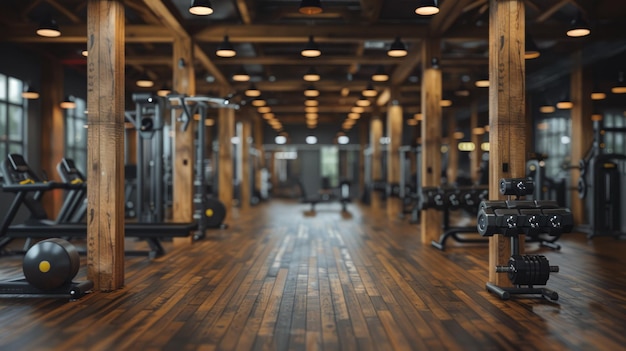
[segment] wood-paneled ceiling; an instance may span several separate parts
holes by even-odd
[[[421,42],[433,38],[440,38],[442,51],[440,61],[444,79],[444,94],[455,98],[455,106],[467,106],[471,97],[486,96],[486,89],[475,88],[472,82],[488,73],[488,0],[439,0],[441,12],[433,16],[419,16],[414,12],[417,1],[349,0],[321,1],[324,11],[318,15],[305,15],[298,12],[300,0],[212,0],[214,14],[204,17],[192,15],[187,11],[191,0],[124,0],[126,16],[126,62],[127,92],[137,91],[134,81],[144,72],[156,80],[155,88],[171,83],[173,27],[177,26],[193,38],[195,46],[197,94],[221,95],[225,90],[240,95],[251,83],[237,83],[230,80],[233,73],[245,68],[282,123],[304,123],[304,90],[309,84],[301,77],[313,65],[322,77],[315,85],[320,91],[320,123],[343,120],[379,65],[390,74],[389,82],[373,84],[379,92],[393,86],[400,92],[397,98],[408,113],[419,112],[420,88]],[[573,52],[582,49],[587,63],[594,65],[595,84],[606,86],[616,79],[619,70],[626,70],[626,3],[622,0],[526,0],[526,30],[541,49],[541,57],[527,61],[527,86],[536,89],[567,73],[565,63]],[[15,43],[56,57],[65,64],[84,71],[86,59],[79,54],[86,44],[87,0],[3,0],[0,5],[1,40]],[[593,34],[582,38],[569,38],[565,34],[570,22],[579,12],[590,22]],[[38,37],[34,30],[45,18],[55,18],[63,35],[50,39]],[[238,55],[230,59],[217,57],[214,52],[226,34],[235,46]],[[302,58],[299,53],[312,34],[321,48],[322,56],[317,58]],[[386,51],[396,36],[407,45],[409,54],[402,58],[387,57]],[[455,97],[454,92],[464,79],[472,92],[469,98]]]

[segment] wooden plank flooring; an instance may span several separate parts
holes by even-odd
[[[163,257],[152,261],[144,257],[126,257],[126,287],[111,293],[95,292],[75,302],[39,299],[0,299],[0,350],[393,350],[619,350],[626,346],[626,241],[598,237],[589,242],[583,234],[570,234],[561,239],[562,251],[553,251],[529,244],[526,251],[545,254],[561,271],[551,276],[547,286],[561,294],[558,302],[530,298],[502,301],[485,290],[488,250],[485,244],[456,245],[451,240],[445,253],[420,244],[418,227],[357,204],[350,205],[350,215],[341,215],[339,204],[322,204],[315,215],[306,212],[310,206],[275,200],[240,214],[235,210],[229,229],[210,231],[208,239],[183,247],[167,245],[168,253]],[[0,277],[5,280],[19,273],[21,256],[0,256]]]

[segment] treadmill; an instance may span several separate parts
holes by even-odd
[[[16,154],[9,154],[6,160],[0,164],[0,168],[4,174],[2,188],[3,192],[13,192],[15,196],[0,225],[0,250],[7,246],[10,242],[17,238],[36,239],[45,239],[53,237],[81,237],[86,238],[87,230],[87,223],[76,223],[49,219],[39,199],[44,192],[56,189],[63,189],[68,191],[68,196],[74,196],[74,200],[69,200],[64,203],[69,208],[63,208],[58,219],[69,218],[80,208],[75,205],[83,200],[77,200],[81,193],[85,196],[85,184],[81,182],[66,183],[52,182],[42,182],[27,164],[22,155]],[[150,248],[147,255],[152,258],[163,255],[165,251],[161,243],[162,238],[187,237],[198,228],[198,222],[184,223],[150,223],[130,222],[125,224],[125,236],[146,240]],[[13,224],[18,211],[23,205],[29,210],[31,217],[21,224]]]

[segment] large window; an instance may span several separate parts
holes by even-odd
[[[87,118],[85,113],[86,109],[86,101],[75,97],[76,108],[65,110],[65,157],[73,159],[78,169],[86,175],[87,153],[87,131],[86,127],[87,122]]]
[[[624,128],[626,127],[626,116],[616,111],[609,111],[603,115],[603,127],[620,129],[619,131],[607,132],[603,135],[603,140],[605,144],[605,148],[604,152],[607,153],[626,154],[626,148]]]
[[[24,154],[24,142],[26,101],[21,96],[24,85],[21,80],[8,76],[0,74],[0,156],[2,159],[9,153],[15,153]]]
[[[321,177],[329,180],[329,186],[333,187],[337,187],[339,184],[339,157],[338,148],[334,146],[325,146],[320,149],[321,156],[320,160],[321,164]]]
[[[546,118],[540,121],[536,127],[536,142],[537,152],[546,154],[548,158],[546,161],[546,176],[554,178],[558,178],[561,172],[563,163],[569,163],[571,144],[570,135],[570,119],[566,116],[554,116],[556,117]]]

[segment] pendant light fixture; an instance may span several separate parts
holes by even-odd
[[[381,65],[379,65],[375,73],[371,76],[372,81],[379,82],[383,82],[388,81],[389,77],[389,76],[385,71],[384,67]]]
[[[311,99],[306,99],[304,105],[307,107],[315,107],[319,105],[319,102],[317,100]]]
[[[67,96],[64,101],[60,103],[60,107],[63,109],[74,109],[76,106],[76,104],[73,96]]]
[[[587,21],[585,20],[580,12],[578,12],[575,18],[571,21],[570,26],[567,32],[567,36],[572,37],[581,37],[586,36],[590,34],[590,27]]]
[[[489,78],[488,76],[484,76],[479,78],[474,83],[476,87],[481,88],[488,88],[489,86]]]
[[[398,35],[392,43],[388,51],[387,52],[388,56],[393,57],[402,57],[406,56],[408,52],[407,52],[405,44],[401,41],[400,37]]]
[[[311,85],[304,91],[304,95],[307,97],[315,97],[319,96],[319,91],[312,85]]]
[[[364,96],[362,94],[356,102],[356,106],[365,107],[370,106],[371,102]]]
[[[301,51],[301,55],[304,57],[317,57],[321,55],[321,52],[316,42],[315,44],[314,37],[310,34],[309,39],[309,40],[307,44],[303,50]]]
[[[216,50],[216,55],[220,57],[223,57],[228,58],[236,56],[236,52],[233,46],[230,42],[228,36],[226,35],[223,40],[218,46]]]
[[[164,84],[165,85],[162,85],[160,89],[157,91],[157,95],[162,97],[166,97],[168,95],[172,92],[170,87]]]
[[[425,16],[432,15],[439,13],[439,9],[438,7],[437,0],[420,0],[417,4],[415,11],[416,14]]]
[[[192,0],[188,11],[192,14],[199,16],[204,16],[211,15],[214,11],[211,4],[209,0]]]
[[[140,77],[137,79],[136,84],[139,87],[146,88],[150,88],[154,86],[154,82],[145,72],[143,73],[142,73]]]
[[[611,92],[615,94],[625,94],[626,92],[626,85],[624,76],[624,72],[620,72],[619,71],[617,84],[613,87],[612,86]]]
[[[315,68],[312,65],[307,71],[303,77],[304,80],[310,82],[320,81],[320,76],[317,72]]]
[[[252,100],[251,105],[257,107],[261,107],[266,106],[267,102],[263,99],[259,97],[255,98],[257,99]]]
[[[31,87],[28,87],[28,89],[22,92],[21,96],[25,99],[30,100],[38,99],[40,94]]]
[[[254,83],[251,83],[249,87],[244,93],[246,96],[251,97],[258,97],[261,95],[261,91],[258,89]]]
[[[362,91],[362,95],[366,97],[374,97],[377,95],[377,91],[374,88],[372,83],[370,82],[369,82],[365,89]]]
[[[529,34],[526,34],[525,43],[525,50],[524,57],[526,60],[538,58],[540,56],[540,52],[538,46]]]
[[[242,67],[241,69],[234,74],[233,73],[232,79],[233,81],[240,82],[246,82],[250,80],[250,75],[246,72],[244,68]]]
[[[44,37],[52,38],[55,37],[59,37],[61,34],[58,24],[54,19],[48,18],[41,22],[37,30],[36,31],[37,35]]]
[[[310,15],[315,15],[323,12],[323,10],[321,6],[321,1],[319,0],[302,0],[299,8],[299,12],[303,14]]]

